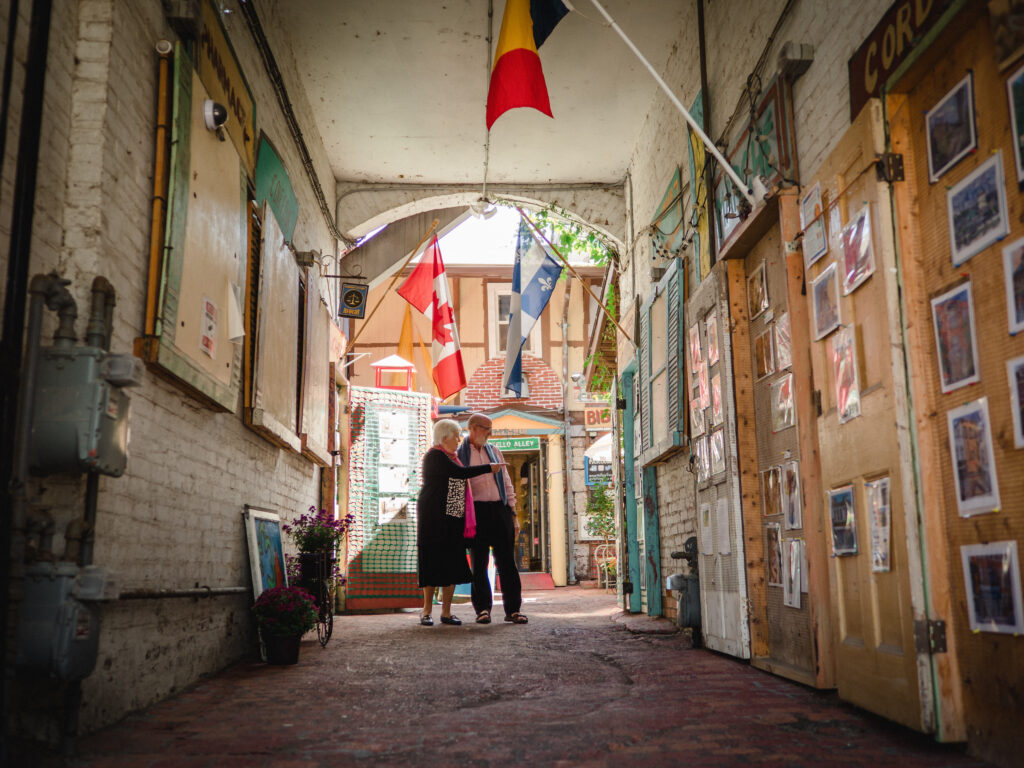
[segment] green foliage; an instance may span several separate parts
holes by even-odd
[[[553,204],[534,213],[531,217],[539,229],[549,234],[551,241],[567,259],[573,253],[586,255],[592,263],[605,267],[613,260],[615,252],[612,245],[597,231],[571,219],[567,211],[555,207]]]
[[[601,537],[607,541],[615,538],[614,501],[613,497],[606,485],[597,485],[590,488],[587,506],[588,518],[585,527],[588,534]]]
[[[615,370],[609,367],[601,356],[601,347],[609,343],[615,344],[617,330],[616,326],[606,318],[601,335],[601,339],[595,352],[587,357],[584,362],[584,367],[595,365],[589,388],[593,393],[608,393],[615,376]],[[618,290],[614,282],[610,286],[606,301],[606,306],[613,317],[617,317],[618,297]]]

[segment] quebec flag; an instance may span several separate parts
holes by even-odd
[[[522,348],[550,299],[555,285],[561,275],[563,267],[542,245],[534,236],[525,221],[520,221],[514,268],[505,366],[502,381],[502,390],[511,390],[521,397],[522,389]]]

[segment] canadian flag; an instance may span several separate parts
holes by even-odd
[[[437,387],[438,395],[442,400],[466,387],[467,383],[462,360],[459,338],[448,285],[437,237],[434,236],[419,263],[397,290],[398,294],[432,321],[433,337],[432,349],[433,379]]]

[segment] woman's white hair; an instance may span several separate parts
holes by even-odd
[[[443,439],[451,435],[461,436],[461,427],[456,421],[449,419],[442,419],[435,422],[433,429],[433,441],[435,445],[440,445]]]

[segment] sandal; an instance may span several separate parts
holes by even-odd
[[[528,624],[528,618],[524,615],[518,612],[516,612],[505,616],[504,621],[516,624]]]
[[[485,610],[479,613],[476,618],[476,623],[481,624],[490,624],[491,620],[489,613],[490,612]]]

